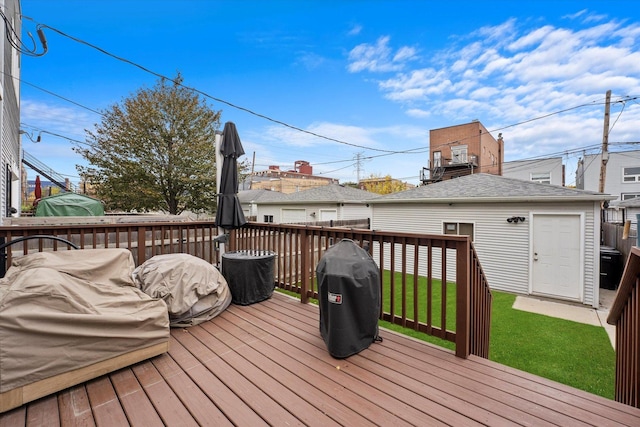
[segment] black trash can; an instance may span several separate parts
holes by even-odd
[[[316,271],[320,303],[320,331],[330,355],[336,358],[345,358],[369,347],[371,343],[378,340],[378,319],[380,311],[380,275],[379,270],[369,253],[350,240],[344,239],[327,250],[316,267]]]
[[[276,253],[269,251],[258,251],[245,250],[239,251],[226,252],[222,256],[222,273],[228,284],[232,297],[232,303],[240,305],[248,305],[268,299],[272,296],[275,286],[275,277],[274,279]]]
[[[614,290],[618,287],[622,271],[622,253],[612,247],[605,246],[601,246],[600,251],[600,287],[606,289]]]

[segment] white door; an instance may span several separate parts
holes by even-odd
[[[582,259],[581,215],[533,214],[533,222],[532,271],[532,293],[574,300],[581,300],[581,293],[583,264]]]

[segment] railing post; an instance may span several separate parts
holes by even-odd
[[[146,227],[141,226],[137,228],[137,234],[138,234],[137,238],[138,246],[137,255],[138,259],[137,266],[142,265],[146,260]]]
[[[467,358],[470,353],[470,284],[470,242],[468,238],[466,241],[456,243],[456,350],[456,357]]]
[[[300,234],[301,260],[301,302],[307,304],[309,301],[308,293],[309,289],[309,275],[310,261],[309,259],[310,255],[308,229],[303,229]]]

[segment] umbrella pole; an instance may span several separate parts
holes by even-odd
[[[214,140],[216,157],[216,196],[219,200],[220,189],[220,185],[222,174],[222,166],[224,159],[221,150],[223,139],[223,135],[221,131],[216,131]],[[218,243],[218,257],[217,262],[219,267],[221,267],[222,256],[225,252],[225,245],[226,239],[221,238],[225,233],[224,229],[218,226],[218,236],[216,240]]]

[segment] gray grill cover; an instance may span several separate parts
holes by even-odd
[[[351,240],[344,239],[327,250],[316,267],[316,272],[320,297],[320,331],[329,352],[334,358],[345,358],[369,347],[370,344],[378,338],[378,320],[380,309],[380,279],[378,267],[367,251],[361,248]]]
[[[132,274],[133,280],[142,291],[154,298],[162,299],[167,305],[171,327],[187,327],[199,324],[215,317],[224,311],[231,302],[231,295],[226,280],[216,268],[204,260],[190,254],[174,253],[153,256],[135,269]]]

